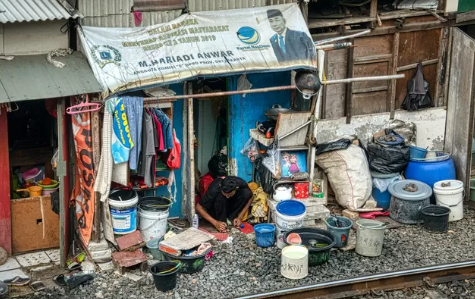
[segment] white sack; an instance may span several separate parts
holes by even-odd
[[[363,150],[358,146],[354,145],[350,145],[347,149],[328,152],[316,156],[316,162],[321,169],[325,172],[332,188],[334,190],[337,202],[342,206],[351,210],[355,210],[363,206],[370,197],[372,190],[372,182],[367,159]]]

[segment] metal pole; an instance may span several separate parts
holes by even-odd
[[[351,78],[343,79],[328,80],[321,83],[324,85],[338,84],[354,82],[367,81],[374,81],[383,80],[398,79],[403,78],[406,76],[403,74],[399,74],[397,75],[378,76],[366,77]]]
[[[366,30],[361,32],[346,36],[343,36],[330,38],[323,40],[314,42],[314,46],[326,44],[328,43],[346,39],[357,37],[362,35],[367,34],[371,32],[371,30]]]
[[[322,96],[322,92],[323,88],[320,88],[317,95],[317,99],[315,108],[314,113],[314,117],[315,121],[312,125],[314,126],[312,139],[316,141],[318,125],[318,120],[320,116],[320,108]],[[311,146],[310,154],[309,171],[309,176],[310,180],[309,187],[309,192],[311,195],[312,189],[312,182],[314,177],[315,161],[315,154],[316,148],[313,146]],[[321,82],[323,82],[324,63],[325,57],[325,51],[321,49],[317,50],[318,68],[318,76]]]
[[[184,99],[192,98],[195,99],[199,98],[218,97],[232,95],[244,94],[253,93],[261,93],[275,91],[289,90],[296,89],[295,85],[291,85],[287,86],[283,86],[264,88],[235,91],[218,92],[198,94],[192,94],[176,96],[158,97],[154,97],[144,98],[145,101],[166,101]]]
[[[316,46],[314,47],[318,50],[335,50],[347,48],[352,46],[352,43],[350,42],[345,42],[343,43],[339,43],[324,45]]]

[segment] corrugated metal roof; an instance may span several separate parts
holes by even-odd
[[[275,5],[291,3],[297,2],[297,0],[188,0],[188,5],[189,11],[193,12],[202,11],[211,11],[233,9],[240,9],[258,7],[266,6],[266,2],[269,5]]]
[[[83,0],[78,0],[78,10],[86,17],[81,20],[81,24],[86,26],[107,27],[135,27],[134,18],[131,9],[134,4],[134,0],[103,0],[99,1]],[[157,24],[168,22],[176,18],[181,15],[181,10],[173,10],[169,11],[142,12],[142,22],[140,27],[144,27]]]
[[[56,0],[0,0],[0,23],[31,21],[40,21],[64,19],[75,18],[82,17],[82,15],[77,12],[65,0],[60,3]]]
[[[54,58],[67,64],[64,68],[57,68],[47,62],[46,55],[15,56],[12,61],[0,60],[0,103],[17,101],[54,98],[89,93],[102,92],[102,88],[96,79],[85,57],[79,51],[65,57]]]

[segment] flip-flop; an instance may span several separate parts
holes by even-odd
[[[54,276],[53,281],[59,286],[67,286],[66,280],[65,279],[64,274],[62,274]]]
[[[82,284],[84,284],[88,282],[93,280],[94,278],[92,275],[88,274],[84,275],[82,275],[74,276],[70,278],[67,279],[66,282],[69,287],[69,290],[71,290]]]
[[[17,276],[11,279],[4,280],[4,283],[8,284],[6,285],[17,286],[23,286],[28,285],[31,281],[31,279],[27,277],[28,278],[23,278],[19,276]]]

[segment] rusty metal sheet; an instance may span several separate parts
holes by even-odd
[[[112,255],[113,261],[120,267],[130,267],[141,264],[142,263],[148,260],[147,259],[146,255],[140,250],[138,249],[134,251],[128,251],[114,252]]]
[[[181,9],[185,8],[185,1],[183,0],[134,0],[134,10],[137,11],[161,11],[168,10]]]

